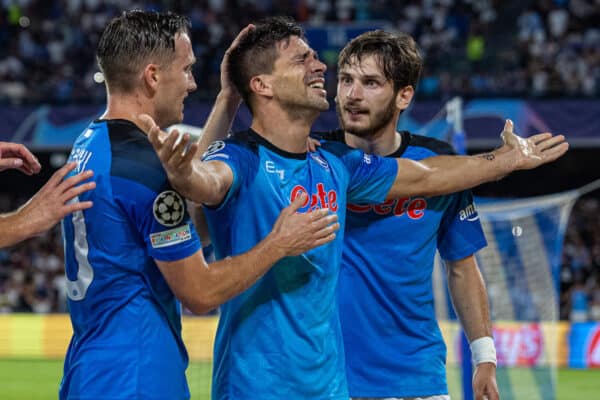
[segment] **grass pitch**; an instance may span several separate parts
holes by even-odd
[[[62,373],[62,360],[0,359],[0,400],[48,400],[57,398],[58,386]],[[557,400],[573,400],[597,398],[600,388],[600,371],[592,370],[558,369],[558,375]],[[206,400],[210,398],[210,371],[211,367],[209,363],[192,363],[188,371],[188,379],[193,400]],[[449,382],[455,381],[458,376],[458,370],[449,368]],[[451,387],[451,394],[455,400],[460,399],[460,395],[456,394]]]

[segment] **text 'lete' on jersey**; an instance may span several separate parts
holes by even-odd
[[[341,259],[343,235],[341,230],[335,241],[299,256],[285,258],[279,262],[252,287],[222,306],[215,346],[215,361],[213,375],[213,399],[259,399],[263,400],[296,399],[348,399],[336,291]],[[233,184],[222,204],[205,212],[218,258],[239,254],[253,247],[269,233],[280,212],[299,194],[305,192],[308,197],[300,212],[326,207],[337,214],[343,230],[347,202],[380,202],[384,199],[396,176],[398,164],[393,160],[370,156],[339,143],[331,143],[309,153],[290,153],[277,148],[253,130],[238,133],[226,141],[214,143],[204,157],[204,161],[222,161],[233,170]]]

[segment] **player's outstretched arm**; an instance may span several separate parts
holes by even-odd
[[[555,160],[562,156],[568,149],[568,145],[563,135],[554,136],[550,133],[542,133],[525,139],[514,135],[512,122],[508,119],[501,135],[506,144],[490,153],[471,156],[440,156],[428,158],[418,162],[401,158],[397,159],[398,165],[398,173],[395,181],[387,197],[394,198],[417,195],[432,196],[446,194],[474,187],[483,183],[499,179],[516,170],[532,169]]]
[[[28,175],[37,174],[41,169],[41,165],[37,159],[24,145],[10,142],[0,142],[0,171],[8,169],[17,169]]]
[[[278,261],[284,257],[298,255],[318,246],[334,241],[339,226],[336,214],[330,214],[328,208],[301,214],[297,212],[307,198],[303,195],[296,198],[292,204],[283,210],[274,225],[269,235],[246,253],[207,264],[204,260],[201,249],[193,255],[182,260],[169,262],[155,261],[173,292],[188,309],[195,313],[201,314],[209,311],[245,290],[253,284],[262,276]]]
[[[2,234],[0,238],[0,248],[12,245],[29,238],[43,233],[51,228],[67,215],[76,211],[92,207],[92,201],[76,202],[71,202],[77,195],[95,188],[95,182],[81,183],[92,176],[93,172],[88,170],[64,180],[65,176],[76,167],[77,163],[70,163],[57,170],[46,184],[24,205],[12,213],[0,215],[0,230]]]
[[[491,324],[489,312],[487,293],[484,282],[476,262],[476,258],[472,255],[460,260],[446,262],[448,269],[448,284],[451,298],[455,309],[468,339],[472,346],[475,369],[472,382],[475,400],[499,400],[499,394],[496,379],[496,362],[495,349],[493,345]]]
[[[142,130],[147,134],[149,140],[158,156],[172,186],[186,198],[199,204],[212,205],[217,205],[224,199],[233,181],[233,174],[228,164],[218,161],[204,163],[198,158],[199,146],[198,142],[190,143],[190,134],[183,134],[179,141],[180,133],[175,129],[168,133],[160,129],[149,115],[143,114],[138,117]]]
[[[220,66],[220,73],[221,89],[217,96],[212,110],[204,126],[202,135],[199,141],[199,153],[202,154],[207,150],[210,144],[217,140],[221,140],[227,137],[242,99],[230,78],[229,65],[229,56],[232,50],[238,46],[240,40],[249,32],[256,27],[251,24],[240,31],[225,53]]]

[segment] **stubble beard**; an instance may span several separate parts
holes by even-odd
[[[394,117],[396,110],[394,98],[393,97],[383,109],[375,114],[369,113],[372,115],[371,122],[368,126],[363,128],[349,124],[347,125],[344,123],[343,112],[338,101],[336,99],[336,110],[341,128],[346,132],[362,138],[367,138],[373,136],[381,131]]]
[[[317,115],[329,109],[329,104],[326,98],[321,98],[317,96],[306,93],[302,94],[296,93],[291,96],[281,97],[280,100],[282,106],[292,115],[294,119],[309,116]]]

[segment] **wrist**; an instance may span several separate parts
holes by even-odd
[[[489,158],[490,159],[495,162],[498,173],[496,179],[500,179],[505,176],[518,169],[519,158],[518,157],[518,152],[513,148],[507,148],[507,146],[503,146],[491,152]]]
[[[232,110],[236,111],[242,101],[241,97],[235,89],[229,88],[221,89],[217,96],[215,103],[220,102],[224,102],[226,106],[229,110],[234,109]]]
[[[486,336],[473,340],[470,344],[470,348],[472,356],[472,362],[474,366],[476,366],[482,363],[491,363],[495,365],[497,364],[496,351],[494,342],[492,337]]]
[[[0,225],[2,226],[3,234],[10,238],[9,243],[3,244],[2,247],[18,243],[36,235],[35,225],[31,220],[31,218],[27,218],[24,214],[26,205],[23,206],[11,213],[0,216]]]
[[[278,238],[276,232],[272,232],[267,235],[263,241],[264,250],[266,250],[266,253],[273,257],[272,261],[276,262],[285,257],[288,256],[285,246],[282,246],[282,239]]]

